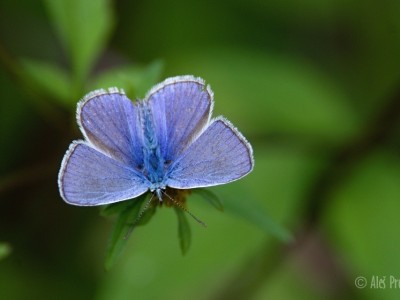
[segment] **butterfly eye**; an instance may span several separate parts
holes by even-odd
[[[172,161],[170,160],[166,160],[164,163],[165,166],[169,166],[170,165]]]

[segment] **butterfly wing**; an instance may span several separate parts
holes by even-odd
[[[170,78],[151,89],[145,100],[150,108],[152,113],[156,137],[161,149],[161,153],[165,161],[174,161],[190,144],[193,139],[196,138],[203,129],[209,122],[213,105],[213,93],[202,79],[191,76],[181,76]]]
[[[133,168],[130,168],[122,162],[114,159],[98,151],[83,141],[75,141],[71,145],[64,157],[59,174],[58,183],[61,196],[67,203],[80,206],[93,206],[107,204],[129,199],[139,196],[148,190],[149,184],[145,178]]]
[[[171,187],[181,189],[194,188],[212,186],[223,184],[236,180],[246,175],[253,169],[254,161],[251,146],[236,128],[226,119],[219,117],[212,122],[209,126],[187,149],[171,166],[167,176],[166,184]]]
[[[124,92],[115,88],[107,90],[98,90],[90,93],[79,102],[77,110],[77,120],[81,130],[86,139],[97,149],[103,152],[109,156],[130,166],[139,169],[143,163],[142,138],[141,128],[139,119],[138,108],[126,96]]]

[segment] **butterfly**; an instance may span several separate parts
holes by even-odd
[[[178,76],[167,79],[150,90],[144,99],[133,102],[125,95],[124,91],[116,88],[95,90],[86,95],[77,105],[77,122],[85,140],[72,141],[62,161],[58,177],[59,192],[64,201],[72,205],[85,206],[105,205],[137,197],[149,191],[161,201],[166,188],[181,189],[190,189],[225,184],[241,178],[253,170],[254,162],[252,147],[244,137],[228,120],[221,116],[211,119],[214,102],[212,90],[203,79],[192,76]]]

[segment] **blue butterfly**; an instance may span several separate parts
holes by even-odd
[[[80,206],[93,206],[109,204],[137,197],[148,191],[156,195],[161,202],[166,188],[181,189],[188,189],[212,186],[228,183],[243,177],[253,170],[254,162],[252,147],[238,130],[224,117],[211,118],[213,106],[213,93],[208,85],[202,79],[191,76],[180,76],[167,79],[150,90],[144,100],[139,100],[135,103],[128,99],[124,92],[116,88],[94,91],[85,96],[77,105],[77,121],[85,140],[73,141],[63,159],[58,177],[59,194],[67,203]]]

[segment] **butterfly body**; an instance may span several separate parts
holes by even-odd
[[[251,146],[243,136],[229,121],[222,117],[211,119],[213,104],[213,93],[202,79],[191,76],[180,76],[168,79],[152,88],[144,99],[134,103],[128,99],[123,91],[115,88],[94,91],[86,96],[78,103],[77,120],[85,139],[73,142],[63,159],[58,178],[58,183],[61,196],[67,203],[82,206],[102,205],[134,198],[148,191],[155,193],[162,202],[162,192],[167,188],[187,190],[193,188],[212,186],[228,183],[241,178],[251,172],[254,162]]]
[[[161,152],[160,145],[156,136],[154,128],[154,124],[150,109],[147,107],[146,103],[142,102],[138,107],[140,108],[140,116],[143,132],[143,158],[144,174],[150,183],[149,188],[151,192],[156,191],[157,196],[162,202],[161,191],[166,188],[164,177],[166,172],[166,168],[163,156]]]

